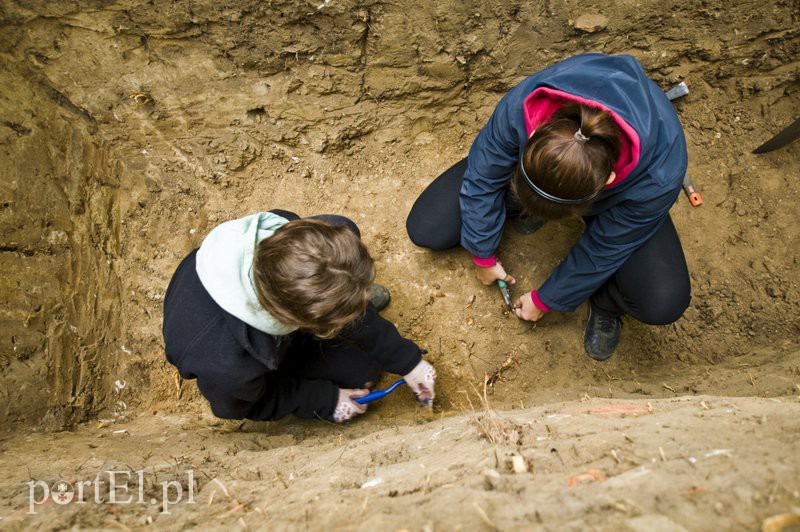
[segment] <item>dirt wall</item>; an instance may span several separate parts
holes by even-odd
[[[96,138],[97,123],[40,75],[22,65],[15,68],[4,60],[0,78],[0,151],[4,173],[0,182],[0,297],[3,303],[0,312],[0,425],[3,431],[34,423],[52,430],[80,420],[98,404],[104,403],[111,346],[116,345],[120,324],[116,319],[120,309],[119,284],[113,265],[119,253],[117,204],[119,164]]]

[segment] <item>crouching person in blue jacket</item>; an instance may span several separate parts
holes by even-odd
[[[355,224],[342,216],[325,215],[302,219],[287,211],[263,212],[221,224],[212,230],[198,249],[191,252],[177,268],[165,296],[163,331],[167,358],[185,379],[197,379],[198,388],[217,417],[231,419],[274,420],[292,414],[304,418],[315,418],[343,422],[367,410],[352,399],[366,394],[383,370],[403,376],[420,401],[429,402],[434,398],[435,369],[421,358],[422,350],[413,342],[402,337],[393,325],[379,316],[375,304],[388,305],[388,292],[374,284],[374,265]]]
[[[515,304],[517,317],[536,322],[552,309],[571,313],[587,298],[591,305],[584,337],[585,350],[593,359],[604,360],[611,356],[619,340],[623,313],[647,324],[668,324],[680,318],[690,302],[690,283],[683,250],[668,212],[680,192],[688,161],[683,131],[674,109],[660,88],[646,76],[641,65],[633,57],[587,54],[569,58],[523,80],[503,97],[473,143],[467,158],[454,165],[435,180],[416,201],[407,219],[407,231],[414,244],[439,251],[460,245],[473,254],[477,277],[486,286],[501,280],[516,282],[505,270],[496,256],[505,219],[515,217],[515,227],[522,233],[532,233],[546,221],[581,215],[587,226],[566,257],[539,288],[522,295]]]

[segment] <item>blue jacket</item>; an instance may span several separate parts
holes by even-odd
[[[497,251],[505,219],[504,192],[528,139],[523,108],[526,97],[538,87],[547,87],[600,103],[613,111],[637,132],[641,148],[638,163],[624,180],[604,190],[584,214],[587,228],[569,253],[536,293],[539,299],[550,308],[561,311],[573,311],[594,292],[644,243],[659,229],[680,191],[687,164],[687,153],[682,128],[673,107],[661,89],[647,77],[641,65],[631,56],[609,56],[601,54],[586,54],[573,57],[551,66],[525,79],[502,98],[489,120],[472,144],[460,196],[462,223],[461,243],[463,247],[478,257],[489,257]]]

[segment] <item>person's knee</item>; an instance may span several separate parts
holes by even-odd
[[[342,226],[347,228],[350,230],[360,238],[361,236],[360,230],[355,222],[344,216],[332,214],[325,214],[321,215],[315,215],[308,218],[321,220],[331,225],[338,226]]]
[[[423,224],[418,219],[419,217],[417,213],[416,204],[409,214],[406,220],[406,230],[410,240],[417,246],[427,248],[429,248],[430,232],[422,229]]]
[[[361,234],[360,230],[355,222],[343,216],[338,216],[341,220],[339,224],[349,229],[357,236],[361,239]]]
[[[638,319],[646,324],[655,325],[666,325],[677,321],[684,313],[690,304],[691,296],[688,286],[685,290],[676,290],[664,291],[652,298],[649,305],[642,310]]]
[[[379,369],[374,369],[373,371],[365,372],[361,375],[360,383],[358,383],[358,387],[368,389],[373,389],[380,379],[383,372]]]
[[[282,209],[271,209],[269,212],[273,213],[286,219],[290,221],[299,219],[300,217],[294,212]]]
[[[363,364],[365,365],[355,368],[346,375],[341,375],[333,380],[340,388],[364,388],[371,389],[379,381],[383,371],[377,366]]]
[[[453,242],[452,235],[446,235],[430,230],[424,230],[420,224],[415,223],[410,215],[406,223],[406,230],[410,240],[417,246],[435,251],[443,251],[452,247],[459,242]]]
[[[415,226],[407,224],[406,228],[409,238],[414,245],[425,248],[432,249],[430,240],[429,235],[424,232],[417,230]]]

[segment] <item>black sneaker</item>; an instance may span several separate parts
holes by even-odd
[[[604,313],[590,304],[590,310],[584,336],[584,346],[588,355],[595,360],[600,361],[606,360],[612,355],[619,341],[622,324],[620,316],[615,316]]]
[[[533,234],[537,231],[544,225],[544,221],[536,218],[525,216],[520,216],[514,219],[513,224],[514,229],[517,233],[525,235]]]
[[[368,301],[380,312],[387,307],[391,300],[391,296],[389,290],[383,286],[378,284],[373,284],[371,288],[371,293]]]

